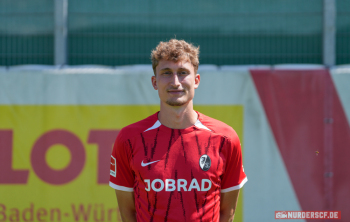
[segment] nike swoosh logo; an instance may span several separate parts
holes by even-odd
[[[144,167],[156,162],[161,161],[159,160],[156,161],[145,163],[144,164],[142,160],[141,165],[143,167]]]

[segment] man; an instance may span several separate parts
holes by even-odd
[[[116,191],[119,208],[123,221],[233,221],[239,190],[247,180],[243,167],[240,142],[236,132],[227,125],[193,110],[193,101],[194,93],[200,82],[200,76],[197,72],[199,63],[198,59],[199,49],[182,40],[173,39],[168,42],[161,42],[151,54],[154,73],[152,77],[152,85],[158,92],[160,100],[160,111],[143,120],[123,128],[118,135],[112,152],[110,184]]]

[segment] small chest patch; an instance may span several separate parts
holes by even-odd
[[[211,160],[209,156],[205,154],[201,156],[199,160],[199,164],[201,169],[204,171],[208,171],[211,165]]]

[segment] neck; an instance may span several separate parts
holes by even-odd
[[[161,124],[167,127],[174,129],[184,129],[194,125],[198,118],[198,114],[193,110],[193,105],[192,100],[191,102],[182,106],[170,106],[166,104],[161,103],[160,107],[160,111],[158,115],[158,118]]]

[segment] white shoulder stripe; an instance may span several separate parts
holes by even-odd
[[[129,192],[133,192],[134,191],[133,188],[126,187],[117,185],[113,183],[110,181],[109,184],[111,187],[117,190],[125,191]]]
[[[247,176],[239,185],[231,187],[226,189],[222,189],[221,192],[221,193],[225,193],[228,192],[242,188],[244,184],[248,181]]]
[[[196,127],[198,128],[205,129],[211,131],[213,130],[211,130],[201,123],[199,119],[198,118],[195,124]]]
[[[153,126],[145,130],[144,132],[154,129],[155,129],[161,126],[161,124],[159,120],[157,120]]]

